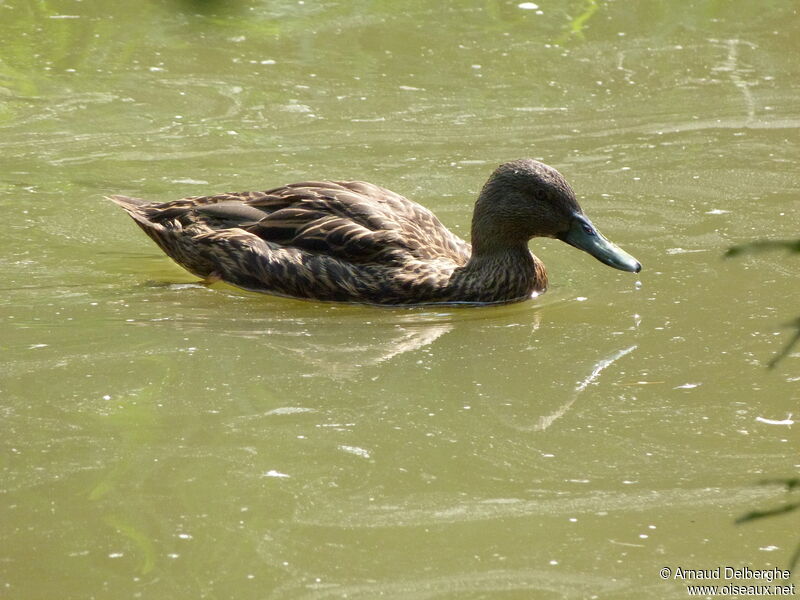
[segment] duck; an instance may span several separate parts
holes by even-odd
[[[530,158],[507,162],[496,168],[480,191],[474,206],[469,243],[454,234],[428,209],[388,189],[362,181],[303,181],[263,191],[194,196],[159,204],[121,195],[110,196],[167,255],[206,284],[222,281],[246,290],[313,301],[354,303],[386,306],[503,304],[527,300],[547,290],[548,278],[544,264],[527,247],[533,237],[557,238],[618,270],[639,273],[642,264],[603,236],[583,212],[570,185],[556,169]]]

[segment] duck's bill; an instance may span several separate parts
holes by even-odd
[[[620,270],[637,273],[641,270],[641,264],[632,256],[607,239],[596,229],[585,215],[574,215],[570,229],[558,236],[563,241],[575,247],[588,253],[607,265]]]

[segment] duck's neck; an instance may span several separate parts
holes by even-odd
[[[526,299],[534,293],[543,292],[547,286],[547,278],[544,266],[528,249],[528,242],[533,235],[529,221],[521,218],[517,212],[507,208],[507,200],[516,192],[507,185],[504,180],[493,175],[482,189],[474,208],[471,230],[472,253],[468,262],[453,272],[448,287],[452,297],[469,302],[508,302]]]
[[[499,247],[487,248],[473,246],[473,253],[467,264],[454,272],[448,286],[456,297],[463,301],[472,302],[509,302],[528,298],[534,293],[542,293],[547,287],[547,278],[544,265],[529,251],[526,242]]]

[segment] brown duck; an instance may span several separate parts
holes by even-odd
[[[558,171],[533,159],[521,159],[498,166],[484,186],[474,207],[470,245],[449,231],[432,212],[400,195],[367,182],[326,181],[297,183],[264,191],[190,197],[168,203],[151,203],[123,196],[111,196],[173,260],[206,282],[223,281],[248,290],[305,299],[386,305],[507,303],[525,300],[547,288],[547,275],[543,263],[527,249],[529,240],[534,236],[558,238],[617,269],[639,273],[641,264],[599,233],[582,211],[571,188]]]

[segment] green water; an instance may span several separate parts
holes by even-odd
[[[797,476],[799,439],[800,357],[795,350],[772,371],[765,367],[793,335],[784,325],[797,316],[800,258],[775,252],[723,260],[727,247],[758,238],[797,238],[800,71],[796,2],[545,2],[423,2],[119,2],[8,0],[0,3],[0,279],[0,597],[18,599],[192,598],[235,599],[686,598],[686,582],[660,579],[660,568],[785,567],[800,539],[797,513],[735,526],[736,517],[792,499],[778,486],[758,485],[762,479]],[[473,198],[495,165],[528,155],[561,169],[597,227],[645,265],[638,276],[613,270],[555,240],[534,240],[532,247],[549,267],[551,290],[526,304],[476,309],[384,309],[316,304],[252,294],[222,285],[205,288],[166,258],[104,194],[119,193],[166,201],[188,195],[258,189],[310,178],[365,179],[405,194],[435,211],[457,233],[467,236]]]

